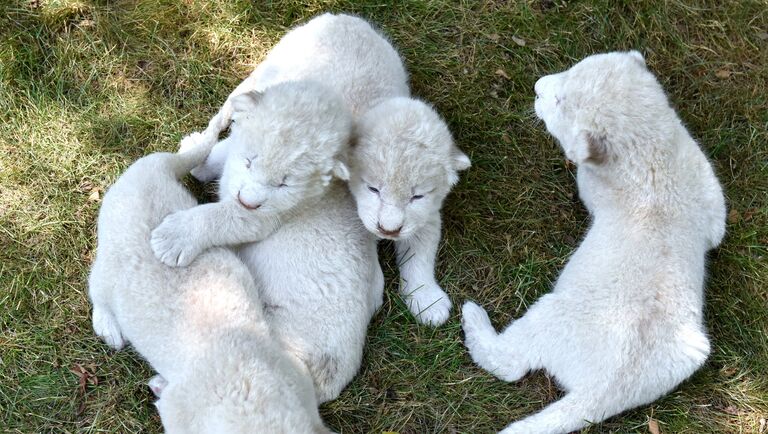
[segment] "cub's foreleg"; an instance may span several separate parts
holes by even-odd
[[[229,246],[262,240],[276,230],[279,225],[279,216],[275,214],[258,214],[233,201],[225,201],[201,205],[185,210],[175,212],[167,216],[159,226],[152,231],[151,245],[156,257],[168,266],[187,266],[203,251],[214,246]]]
[[[451,310],[451,302],[447,295],[436,281],[434,272],[436,256],[441,234],[441,221],[438,214],[408,239],[402,239],[395,242],[400,273],[401,281],[400,291],[410,310],[420,323],[436,326],[443,324],[448,318]]]

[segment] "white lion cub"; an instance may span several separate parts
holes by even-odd
[[[166,433],[227,433],[275,432],[328,433],[319,416],[311,379],[304,365],[285,350],[273,336],[249,271],[233,252],[223,249],[209,249],[186,269],[168,267],[155,258],[149,244],[150,232],[166,214],[195,206],[197,202],[177,179],[202,162],[229,119],[215,118],[206,135],[192,134],[183,141],[190,149],[180,154],[157,153],[142,158],[129,167],[105,195],[98,219],[98,249],[89,280],[89,293],[93,306],[93,325],[97,335],[113,348],[120,349],[127,340],[160,373],[149,382],[159,399],[156,403]]]
[[[471,301],[464,304],[462,322],[470,355],[477,364],[505,381],[516,381],[530,370],[546,369],[568,393],[540,412],[510,425],[502,433],[568,433],[654,400],[671,391],[703,364],[710,350],[702,315],[705,252],[719,244],[724,234],[725,205],[721,188],[707,159],[682,124],[638,51],[592,55],[564,72],[543,77],[536,84],[535,112],[578,168],[578,191],[593,220],[587,235],[562,272],[552,292],[541,297],[525,314],[497,335],[485,311]]]
[[[233,97],[218,116],[234,111],[230,136],[221,142],[228,150],[219,187],[220,201],[172,214],[151,235],[156,254],[172,265],[183,265],[204,249],[214,245],[238,245],[238,251],[258,284],[272,330],[288,351],[304,363],[314,382],[317,399],[322,402],[336,398],[357,372],[360,366],[368,323],[382,302],[383,277],[376,255],[375,239],[366,232],[355,215],[354,204],[344,184],[331,178],[347,179],[348,175],[343,159],[349,146],[352,121],[345,105],[333,90],[307,81],[286,81],[264,88],[263,95],[249,92]],[[253,94],[259,100],[250,102]]]
[[[225,116],[231,112],[233,121],[227,141],[230,149],[225,162],[224,173],[219,185],[219,202],[206,204],[173,213],[164,219],[161,225],[152,232],[151,244],[156,256],[167,265],[186,266],[201,252],[213,246],[232,245],[262,240],[279,228],[281,224],[315,205],[327,190],[332,178],[348,179],[348,169],[343,161],[349,143],[352,125],[351,116],[339,97],[332,89],[309,81],[295,81],[273,85],[261,93],[253,91],[235,96],[226,109],[216,116]]]
[[[435,258],[440,238],[441,224],[439,211],[445,197],[458,179],[457,172],[470,167],[469,159],[455,146],[446,124],[430,106],[409,96],[407,77],[401,58],[389,42],[362,19],[346,15],[323,14],[287,33],[248,78],[236,88],[222,110],[226,110],[232,99],[246,91],[266,89],[277,83],[292,80],[315,80],[331,87],[341,94],[355,118],[356,143],[350,159],[350,189],[356,200],[358,214],[366,228],[377,237],[395,240],[402,279],[401,292],[411,311],[424,324],[439,325],[446,321],[452,304],[434,277]],[[200,180],[212,180],[220,175],[227,155],[229,142],[223,142],[213,150],[206,163],[192,172]]]

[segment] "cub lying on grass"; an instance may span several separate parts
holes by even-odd
[[[142,158],[129,167],[105,195],[98,219],[98,248],[89,279],[89,293],[93,306],[93,325],[96,332],[107,344],[118,350],[128,341],[159,373],[150,383],[159,398],[156,404],[167,433],[224,433],[283,432],[328,433],[319,416],[311,379],[303,364],[287,353],[272,334],[249,271],[233,252],[218,248],[205,251],[186,269],[171,268],[159,262],[150,248],[150,231],[166,214],[195,206],[196,201],[177,179],[202,161],[229,120],[216,117],[206,135],[193,134],[182,141],[189,149],[180,154],[157,153]]]
[[[368,323],[382,303],[383,277],[376,254],[375,240],[363,227],[356,216],[353,202],[344,183],[333,178],[347,179],[348,173],[342,159],[348,149],[352,123],[348,110],[335,92],[316,83],[295,81],[276,84],[265,89],[263,93],[249,92],[233,97],[230,105],[235,122],[226,141],[229,148],[220,184],[220,202],[200,206],[170,215],[152,234],[155,253],[172,265],[189,263],[200,251],[213,245],[235,245],[259,286],[268,321],[275,335],[289,351],[305,363],[314,381],[318,400],[322,402],[336,398],[360,368]]]
[[[401,59],[392,46],[364,20],[352,16],[324,14],[288,32],[247,79],[235,89],[224,106],[224,111],[237,95],[253,90],[264,90],[275,84],[291,80],[315,80],[331,87],[341,94],[356,120],[356,142],[350,160],[350,189],[356,200],[358,214],[367,229],[377,237],[395,240],[402,281],[401,292],[411,311],[421,323],[439,325],[446,321],[452,304],[434,277],[435,259],[441,232],[440,208],[450,189],[458,180],[457,172],[469,168],[470,161],[454,144],[446,124],[430,106],[409,96],[406,73]],[[220,175],[231,141],[224,140],[216,147],[204,165],[194,170],[193,175],[202,180],[212,180]]]
[[[671,108],[662,89],[638,52],[592,55],[563,73],[545,76],[536,83],[535,111],[572,161],[576,162],[579,193],[593,220],[586,237],[563,270],[552,292],[543,296],[525,314],[497,335],[483,309],[471,302],[464,304],[462,322],[470,355],[477,364],[505,381],[516,381],[530,370],[545,368],[568,393],[538,413],[508,426],[502,433],[567,433],[652,401],[671,391],[703,364],[710,351],[702,316],[705,253],[719,244],[724,234],[725,208],[723,194],[709,162]]]
[[[264,91],[243,93],[233,98],[230,105],[216,116],[225,116],[230,113],[233,121],[228,141],[231,145],[219,187],[219,201],[176,212],[165,218],[160,226],[152,232],[152,247],[157,257],[169,266],[186,266],[204,250],[213,246],[232,245],[262,240],[275,231],[284,222],[314,206],[326,192],[333,176],[347,180],[348,170],[342,159],[347,149],[351,130],[351,117],[339,98],[332,90],[317,83],[305,82],[283,82]]]

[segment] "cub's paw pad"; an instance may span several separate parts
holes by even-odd
[[[149,380],[147,384],[150,388],[155,396],[160,399],[162,392],[168,383],[160,374],[154,376]]]

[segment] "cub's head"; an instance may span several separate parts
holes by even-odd
[[[568,159],[580,166],[584,165],[594,168],[622,159],[634,159],[641,161],[644,154],[653,153],[651,149],[639,148],[658,145],[657,137],[664,137],[677,122],[676,115],[669,105],[663,90],[646,66],[643,56],[636,51],[591,55],[566,71],[542,77],[535,84],[535,109],[537,116],[545,122],[548,131],[558,140]]]
[[[431,107],[420,101],[404,97],[390,99],[376,106],[363,115],[356,126],[356,140],[351,159],[350,189],[356,199],[358,213],[366,228],[380,238],[396,239],[409,237],[439,212],[442,202],[452,187],[458,180],[458,172],[471,166],[468,157],[455,146],[446,124]]]
[[[266,89],[263,93],[249,92],[231,98],[233,123],[230,128],[231,149],[227,156],[219,188],[220,200],[235,200],[248,209],[266,213],[286,211],[309,199],[323,194],[332,178],[346,180],[350,177],[345,161],[352,128],[352,119],[341,98],[331,90],[314,82],[286,82]]]

